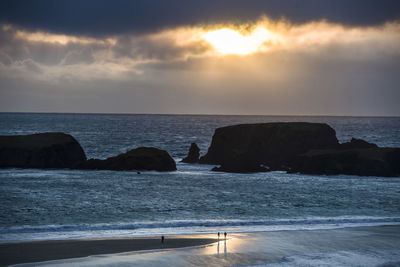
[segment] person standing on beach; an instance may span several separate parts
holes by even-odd
[[[218,241],[220,237],[220,232],[219,231],[217,235],[218,237]]]
[[[164,240],[165,238],[163,234],[161,237],[161,243],[164,243]]]
[[[226,240],[227,235],[226,231],[225,233],[224,231],[224,237]]]

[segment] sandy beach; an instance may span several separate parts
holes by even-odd
[[[112,239],[92,240],[73,240],[29,242],[4,244],[0,245],[1,257],[1,265],[24,263],[20,266],[121,266],[225,266],[318,266],[378,266],[386,264],[393,266],[400,266],[400,225],[376,226],[333,229],[260,232],[228,234],[228,240],[215,240],[216,235],[167,236],[163,246],[158,238]]]
[[[0,244],[0,265],[5,266],[22,263],[28,263],[64,259],[85,257],[94,255],[118,253],[132,251],[179,248],[184,247],[204,245],[216,242],[216,239],[206,238],[184,238],[166,237],[162,244],[160,238],[153,237],[151,238],[142,238],[104,239],[82,240],[62,240],[38,241]]]

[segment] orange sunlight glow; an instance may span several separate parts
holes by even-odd
[[[15,30],[15,36],[16,38],[34,42],[52,43],[55,44],[66,45],[69,43],[92,44],[99,44],[108,45],[106,44],[114,45],[117,43],[116,39],[111,37],[104,39],[100,39],[85,37],[74,36],[72,35],[56,34],[38,31],[39,32],[30,32],[23,30]],[[16,29],[15,27],[8,25],[3,25],[2,29],[5,31]]]
[[[265,28],[266,27],[260,25],[254,29],[251,33],[247,35],[243,35],[239,32],[229,28],[224,28],[217,30],[210,31],[202,35],[202,38],[212,45],[213,48],[218,52],[223,55],[232,54],[243,55],[247,55],[258,51],[263,43],[272,39],[272,35],[270,31]]]

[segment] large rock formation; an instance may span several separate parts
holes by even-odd
[[[183,158],[181,162],[188,163],[197,163],[199,160],[200,154],[200,150],[196,143],[191,143],[191,144],[188,155],[184,159]]]
[[[79,143],[70,135],[62,133],[40,133],[40,134],[13,136],[0,136],[0,168],[60,168],[83,169],[120,170],[146,170],[169,171],[177,170],[175,162],[166,151],[155,148],[147,147],[143,147],[135,149],[123,154],[103,160],[95,159],[86,160],[85,154]]]
[[[78,164],[86,160],[85,154],[79,143],[70,135],[62,133],[42,133],[38,134],[9,136],[0,136],[0,168],[8,168],[12,167],[21,168],[73,168]]]
[[[345,174],[365,176],[400,176],[400,148],[382,148],[375,147],[371,148],[347,149],[325,150],[312,150],[304,154],[298,156],[292,165],[290,172],[296,172],[308,174],[325,174],[329,175],[338,174]]]
[[[212,169],[216,171],[233,172],[256,172],[272,170],[285,170],[291,173],[297,172],[309,174],[346,174],[368,176],[400,176],[400,148],[380,148],[376,145],[354,137],[350,142],[339,144],[333,129],[326,124],[294,122],[290,123],[272,123],[235,125],[216,129],[208,153],[200,159],[200,163],[222,165]]]
[[[267,166],[271,169],[275,170],[280,169],[287,169],[291,164],[298,154],[302,154],[312,149],[333,149],[338,148],[339,144],[335,134],[335,130],[326,124],[317,123],[293,122],[272,123],[246,124],[229,126],[216,129],[210,146],[206,155],[200,158],[200,163],[207,164],[217,164],[222,166],[218,170],[238,172],[248,172],[266,170],[263,166]]]
[[[91,159],[81,164],[76,168],[81,169],[86,169],[109,170],[145,170],[168,171],[172,171],[176,170],[176,163],[166,151],[151,147],[139,147],[117,156],[108,158],[104,160],[95,159]]]

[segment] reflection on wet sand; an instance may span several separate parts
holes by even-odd
[[[324,265],[327,261],[332,265],[342,265],[347,266],[357,265],[355,260],[362,260],[366,263],[375,262],[380,265],[390,262],[394,262],[396,266],[400,265],[400,226],[386,226],[382,227],[364,227],[327,230],[262,232],[241,234],[230,234],[228,239],[218,241],[210,245],[190,248],[168,250],[126,253],[67,260],[57,262],[57,267],[74,265],[95,266],[117,266],[121,265],[132,266],[237,266],[275,263],[279,266],[286,260],[289,266],[298,265],[298,261],[307,260],[307,264],[311,266]],[[215,238],[215,235],[201,235],[204,237]],[[55,262],[49,262],[42,265],[55,265]],[[299,260],[297,255],[304,255]],[[38,266],[38,263],[30,266]],[[223,256],[221,251],[223,246]]]
[[[227,241],[225,238],[223,241],[224,244],[223,247],[224,245],[224,259],[227,259]],[[221,257],[220,256],[220,244],[222,241],[218,240],[217,245],[217,258]]]
[[[219,258],[219,252],[220,246],[220,242],[218,239],[217,250],[217,258]]]
[[[226,260],[227,256],[227,251],[226,238],[224,241],[224,257]]]

